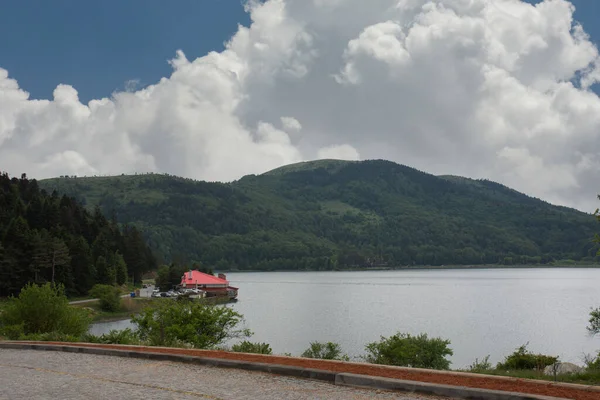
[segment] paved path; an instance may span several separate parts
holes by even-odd
[[[153,285],[148,286],[150,287],[138,289],[140,290],[140,298],[150,298],[154,289]],[[92,299],[88,299],[73,301],[69,302],[69,304],[83,304],[91,302],[94,302],[99,300],[98,298],[94,298]],[[130,294],[125,294],[121,296],[121,298],[125,298],[130,296]]]
[[[29,399],[33,400],[44,399],[60,400],[83,399],[193,399],[262,399],[266,400],[295,399],[363,399],[442,400],[442,397],[434,397],[342,387],[322,382],[285,377],[264,373],[167,362],[49,351],[0,349],[0,400]]]

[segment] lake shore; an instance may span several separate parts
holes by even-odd
[[[475,265],[453,265],[431,266],[411,266],[389,267],[368,267],[346,268],[341,268],[329,270],[281,270],[277,269],[271,270],[261,270],[257,269],[251,270],[230,270],[222,269],[217,271],[221,273],[262,273],[275,272],[279,273],[290,272],[340,272],[383,271],[403,271],[407,270],[411,271],[418,270],[474,270],[480,269],[484,270],[491,269],[547,269],[570,268],[574,269],[581,268],[585,268],[596,269],[600,268],[600,264],[538,264],[516,265],[481,264]]]
[[[228,306],[245,316],[245,326],[254,332],[253,341],[269,343],[276,353],[301,354],[312,340],[338,342],[350,357],[361,356],[366,344],[399,331],[414,334],[425,332],[431,336],[450,339],[453,351],[452,369],[467,368],[476,358],[481,359],[489,354],[493,365],[528,341],[533,352],[560,356],[561,361],[583,365],[583,354],[596,354],[599,347],[597,338],[589,337],[587,330],[590,308],[600,306],[600,293],[596,288],[600,275],[600,269],[591,267],[513,268],[492,268],[424,269],[410,269],[379,271],[267,272],[230,272],[227,278],[241,291],[238,302]],[[104,322],[106,330],[98,330],[99,335],[129,320],[121,314],[103,316],[94,322]]]

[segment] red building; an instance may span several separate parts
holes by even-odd
[[[230,286],[224,274],[219,274],[218,277],[195,270],[191,270],[183,275],[180,286],[185,289],[189,289],[193,288],[202,290],[206,293],[206,297],[228,297],[231,299],[236,299],[238,294],[238,288]]]

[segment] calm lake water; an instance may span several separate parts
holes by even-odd
[[[245,316],[246,324],[255,334],[250,340],[269,343],[275,352],[299,355],[308,347],[310,341],[331,341],[340,343],[345,351],[354,357],[363,354],[365,344],[400,331],[415,334],[423,332],[451,340],[453,368],[465,367],[474,360],[489,354],[494,364],[519,346],[528,342],[531,351],[559,355],[561,360],[582,364],[583,355],[600,349],[600,337],[590,338],[586,330],[590,308],[600,305],[600,269],[506,269],[328,272],[229,273],[227,277],[233,285],[240,288],[239,301],[231,306]],[[93,325],[91,332],[97,334],[130,326],[129,320]]]

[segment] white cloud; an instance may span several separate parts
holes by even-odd
[[[191,61],[180,50],[172,61],[173,75],[137,91],[133,86],[108,98],[81,104],[73,87],[58,84],[53,101],[33,100],[0,68],[0,167],[14,174],[25,172],[38,178],[66,174],[102,174],[138,171],[161,171],[208,180],[232,180],[248,173],[259,173],[283,164],[319,157],[353,159],[386,158],[437,174],[454,174],[496,180],[531,195],[590,211],[595,210],[596,183],[600,170],[600,99],[588,88],[600,79],[598,51],[573,17],[573,6],[566,0],[546,0],[534,6],[517,0],[269,0],[262,2],[255,0],[246,4],[253,23],[248,27],[241,26],[221,53],[213,52]]]
[[[318,159],[333,159],[348,160],[353,161],[360,160],[360,155],[356,149],[348,144],[342,145],[334,145],[323,148],[318,151]]]
[[[292,132],[299,132],[302,128],[302,127],[299,121],[292,117],[281,117],[281,121],[283,126],[285,130]]]
[[[124,85],[125,91],[129,92],[133,92],[137,90],[140,86],[141,83],[139,79],[129,79],[131,80],[127,80]]]

